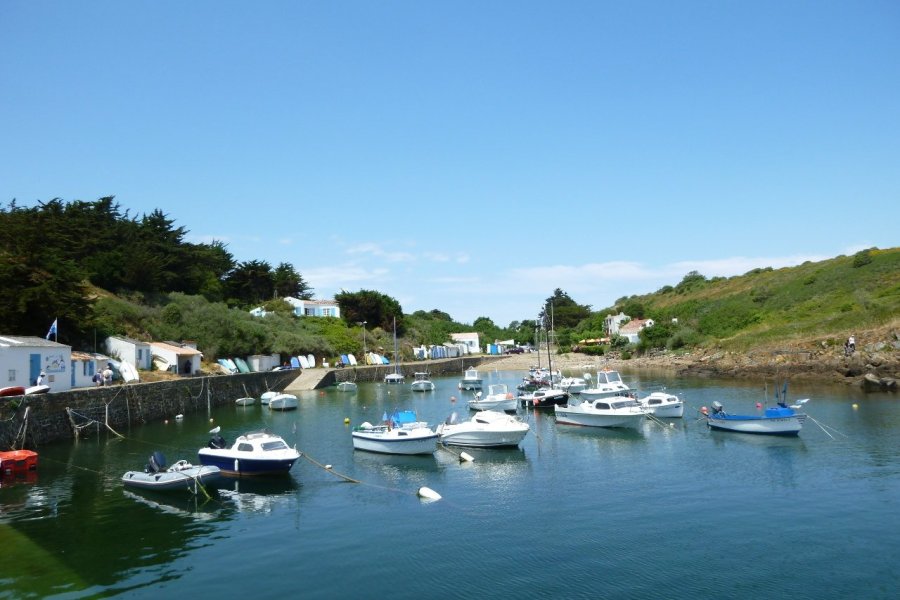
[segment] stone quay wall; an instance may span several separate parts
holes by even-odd
[[[281,390],[297,376],[296,372],[288,371],[192,377],[169,381],[125,384],[0,399],[0,448],[36,448],[48,443],[86,437],[94,437],[101,433],[110,433],[107,426],[120,433],[133,425],[172,419],[178,414],[188,414],[206,410],[210,407],[232,403],[238,398],[246,396],[258,397],[267,390]]]

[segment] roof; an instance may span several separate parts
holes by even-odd
[[[450,336],[452,340],[459,341],[479,341],[479,334],[476,332],[469,332],[467,333],[451,333]]]
[[[189,356],[198,355],[202,356],[202,352],[189,347],[182,347],[160,342],[153,342],[149,344],[152,348],[184,356]]]
[[[110,338],[126,342],[135,345],[149,345],[149,342],[138,340],[124,336],[114,335],[116,336],[110,336]]]
[[[648,326],[649,319],[634,319],[619,328],[620,333],[638,332],[645,327]]]
[[[70,348],[70,346],[45,339],[45,338],[34,336],[7,336],[0,336],[0,347],[28,347],[65,348]]]

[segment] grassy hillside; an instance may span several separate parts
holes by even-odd
[[[702,277],[688,276],[676,287],[667,286],[652,294],[630,297],[618,306],[642,305],[647,315],[669,330],[669,348],[690,345],[714,345],[734,350],[813,342],[842,343],[850,333],[877,332],[900,326],[900,247],[885,250],[873,249],[816,263],[808,262],[796,267],[777,269],[758,269],[740,276],[707,280]]]

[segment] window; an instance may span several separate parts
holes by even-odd
[[[13,382],[15,381],[16,377],[16,373],[15,369],[10,369],[8,372],[8,381]]]

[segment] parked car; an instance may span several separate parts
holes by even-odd
[[[507,349],[506,352],[508,354],[520,354],[524,353],[524,349],[520,347],[516,346]]]

